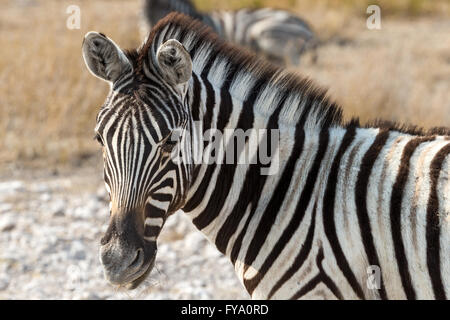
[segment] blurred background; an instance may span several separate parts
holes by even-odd
[[[84,34],[91,30],[103,32],[123,48],[137,47],[140,43],[139,26],[143,2],[139,0],[0,0],[0,299],[104,299],[154,299],[165,298],[220,299],[248,298],[234,275],[232,267],[191,225],[181,214],[171,218],[160,237],[157,266],[149,278],[139,289],[130,292],[110,286],[103,278],[97,254],[101,234],[105,231],[108,218],[108,204],[103,185],[101,155],[98,145],[92,138],[96,115],[107,94],[108,85],[93,77],[86,69],[81,54],[81,45]],[[379,118],[426,127],[450,126],[450,0],[219,0],[195,0],[200,10],[235,9],[245,7],[273,7],[286,9],[297,14],[310,24],[320,41],[315,62],[308,53],[302,58],[300,66],[291,68],[313,79],[320,85],[329,88],[329,95],[343,107],[345,117],[359,116],[363,122]],[[381,30],[369,30],[366,25],[367,6],[375,3],[381,7]],[[66,9],[71,5],[78,5],[81,15],[80,29],[68,29],[66,23],[70,15]]]

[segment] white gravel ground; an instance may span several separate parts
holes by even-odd
[[[50,174],[33,177],[15,177],[11,179],[2,177],[0,181],[0,299],[248,299],[249,297],[235,276],[231,263],[216,250],[192,224],[181,211],[169,218],[159,240],[156,266],[145,282],[137,289],[130,291],[112,286],[104,279],[98,256],[100,238],[107,227],[108,215],[108,206],[100,171],[88,169],[69,174]]]

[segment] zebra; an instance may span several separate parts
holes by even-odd
[[[209,14],[199,12],[190,0],[145,0],[143,13],[145,22],[141,21],[141,35],[148,35],[148,27],[154,26],[158,21],[172,11],[181,12],[201,21],[209,26],[224,39],[251,50],[274,63],[281,65],[298,65],[302,54],[310,49],[313,53],[312,58],[316,62],[318,41],[310,25],[305,21],[292,13],[285,10],[269,8],[252,9],[246,8],[234,11],[214,11]]]
[[[103,150],[105,184],[111,199],[109,225],[101,241],[100,257],[106,279],[129,289],[136,288],[152,270],[156,257],[158,236],[167,218],[179,210],[187,214],[193,223],[220,252],[229,258],[242,285],[253,299],[449,299],[450,289],[450,129],[438,128],[427,131],[381,122],[362,126],[357,119],[345,122],[339,105],[332,100],[323,89],[301,75],[274,65],[222,40],[201,22],[179,13],[171,13],[153,28],[146,42],[136,49],[124,51],[102,33],[92,32],[86,34],[81,48],[84,61],[92,74],[109,83],[111,89],[96,118],[95,136]],[[278,161],[248,163],[190,162],[197,151],[213,144],[201,137],[212,131],[258,129],[279,132]],[[218,147],[222,158],[226,157],[231,139]],[[261,169],[278,165],[276,174],[262,174]],[[174,161],[171,155],[175,151],[184,161]],[[239,158],[244,151],[240,148],[233,156]]]

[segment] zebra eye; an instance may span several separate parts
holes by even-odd
[[[168,135],[160,142],[160,146],[162,151],[167,153],[171,153],[175,146],[176,146],[180,139],[180,133],[178,130],[174,130]]]
[[[172,141],[171,139],[167,139],[162,145],[161,148],[163,152],[171,152],[176,145],[177,143],[177,141]]]
[[[104,146],[103,140],[102,140],[101,136],[97,133],[96,133],[93,139],[97,141],[101,146]]]

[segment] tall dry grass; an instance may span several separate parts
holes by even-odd
[[[139,44],[138,26],[136,22],[136,14],[140,8],[140,1],[88,1],[58,1],[54,0],[24,1],[2,1],[0,5],[0,45],[1,49],[0,64],[0,161],[11,161],[19,159],[33,159],[39,157],[58,162],[66,162],[70,157],[81,155],[91,151],[95,145],[91,140],[97,109],[102,103],[107,92],[107,85],[93,78],[87,71],[82,60],[81,47],[83,36],[88,30],[101,30],[126,47],[133,47]],[[66,12],[67,7],[73,4],[79,5],[81,9],[81,29],[70,30],[66,26],[66,21],[69,16]]]
[[[411,21],[385,19],[379,32],[361,28],[361,21],[355,20],[344,29],[337,41],[332,39],[324,44],[319,50],[319,60],[317,64],[305,64],[300,71],[329,88],[329,93],[343,106],[345,117],[359,116],[363,122],[377,118],[412,124],[425,127],[444,126],[450,127],[450,25],[447,19],[426,19]]]
[[[0,163],[22,160],[44,159],[46,163],[62,163],[97,152],[97,146],[92,139],[95,116],[107,93],[107,84],[91,76],[85,68],[81,55],[81,44],[84,34],[91,29],[104,32],[123,47],[133,47],[139,44],[138,19],[141,1],[76,0],[68,1],[46,0],[5,0],[0,2],[0,151]],[[348,0],[247,0],[213,1],[196,0],[203,9],[218,8],[233,8],[246,5],[259,6],[269,5],[287,8],[299,13],[310,22],[324,44],[319,49],[319,60],[315,65],[306,55],[298,71],[329,87],[331,95],[343,106],[346,117],[357,115],[364,121],[378,117],[425,126],[450,126],[450,27],[447,0],[424,1],[420,0],[378,1],[382,9],[382,30],[370,31],[365,27],[366,1]],[[81,7],[81,30],[66,29],[66,7],[75,3]]]
[[[289,9],[294,11],[301,10],[309,11],[318,7],[326,8],[326,10],[347,10],[351,11],[356,15],[363,15],[368,5],[378,5],[383,8],[384,14],[399,16],[415,16],[431,14],[436,15],[448,15],[450,11],[450,2],[446,0],[355,0],[264,0],[194,0],[197,6],[203,10],[226,9],[233,9],[243,7],[271,7]]]

